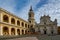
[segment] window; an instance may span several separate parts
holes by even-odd
[[[29,24],[28,27],[29,29]]]
[[[32,22],[30,21],[29,21],[30,23]]]
[[[15,35],[15,28],[11,28],[11,35]]]
[[[13,18],[11,18],[11,23],[14,24],[15,24],[15,19]]]
[[[20,31],[21,30],[17,29],[17,34],[20,35]]]
[[[17,25],[20,26],[20,21],[17,21]]]
[[[3,16],[3,21],[5,22],[9,22],[8,16],[6,15]]]
[[[33,25],[31,25],[31,28],[33,28]]]
[[[24,30],[22,30],[22,34],[24,34]]]
[[[8,27],[4,26],[3,29],[3,35],[9,35],[9,31]]]
[[[24,26],[24,23],[22,21],[22,26]]]
[[[27,27],[27,24],[25,24],[25,27]]]
[[[45,21],[44,24],[46,24]]]

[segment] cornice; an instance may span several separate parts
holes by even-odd
[[[6,13],[19,19],[27,23],[29,23],[29,22],[17,16],[12,13],[11,13],[6,10],[2,8],[0,8],[0,11],[2,11]]]

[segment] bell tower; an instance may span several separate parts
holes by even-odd
[[[35,25],[34,13],[31,5],[28,15],[28,19],[29,23],[32,23],[30,24]]]

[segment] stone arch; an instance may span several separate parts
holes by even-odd
[[[3,22],[9,22],[9,19],[7,15],[4,15],[3,18]]]
[[[47,35],[47,28],[45,26],[43,30],[45,35],[46,33]]]
[[[25,24],[26,29],[27,28],[27,24]]]
[[[46,30],[44,30],[44,34],[46,34]]]
[[[22,30],[22,34],[24,34],[24,30]]]
[[[23,28],[24,24],[22,21],[22,26]]]
[[[8,27],[4,26],[3,29],[3,35],[9,35],[9,31]]]
[[[11,18],[11,24],[15,24],[15,19],[13,18]]]
[[[33,28],[33,25],[31,25],[31,28]]]
[[[11,28],[11,35],[15,35],[15,28]]]
[[[17,29],[17,32],[19,36],[20,34],[20,29]]]
[[[29,24],[28,27],[29,29]]]
[[[17,25],[20,26],[20,22],[21,21],[17,20]]]
[[[27,30],[25,30],[25,34],[27,34]]]

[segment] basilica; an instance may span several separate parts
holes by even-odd
[[[47,34],[48,35],[57,34],[57,19],[56,19],[53,21],[52,22],[49,15],[46,16],[46,15],[42,16],[41,15],[40,22],[41,23],[36,24],[36,32],[39,31],[41,35],[42,34]]]
[[[35,15],[31,6],[30,9],[28,13],[28,21],[23,20],[25,19],[20,18],[17,16],[13,14],[2,8],[0,8],[0,35],[4,36],[5,35],[23,35],[28,34],[32,32],[39,32],[39,34],[48,34],[46,35],[53,34],[57,34],[57,19],[56,19],[53,21],[50,20],[50,16],[49,15],[45,16],[47,15],[41,16],[40,21],[40,23],[36,23],[35,20],[34,15]]]

